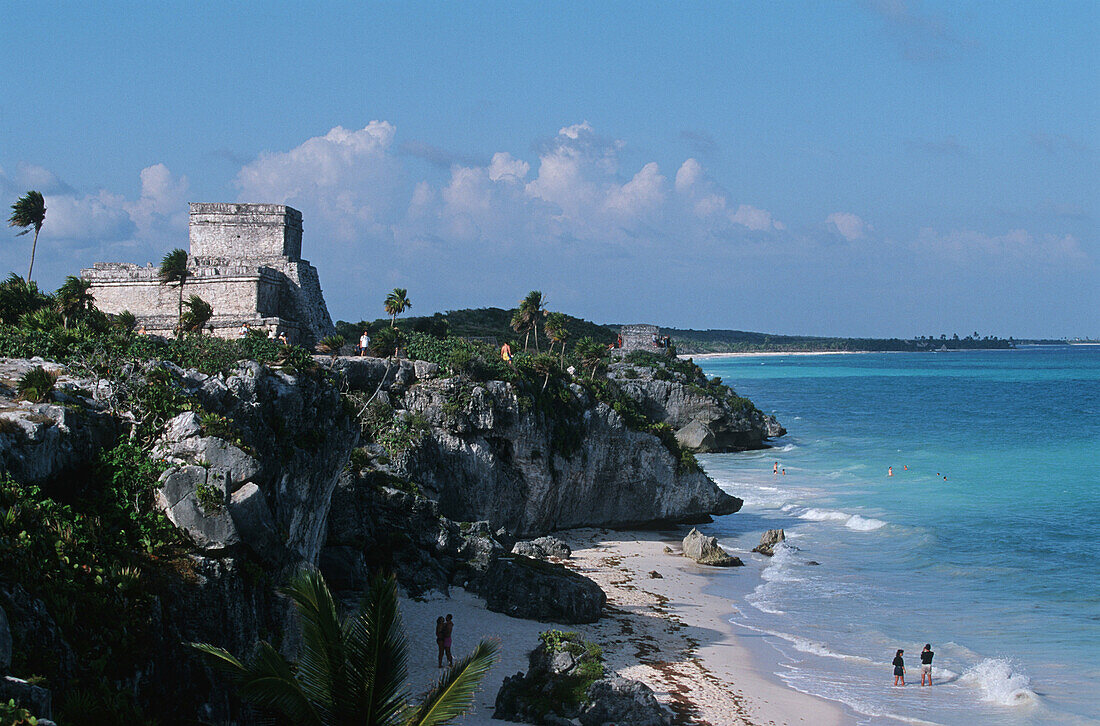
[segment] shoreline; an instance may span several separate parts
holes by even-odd
[[[459,722],[468,725],[495,726],[506,722],[491,719],[496,693],[505,677],[527,669],[527,653],[537,645],[537,633],[550,629],[574,631],[603,647],[607,672],[642,681],[652,688],[660,701],[674,711],[675,723],[717,726],[813,725],[829,726],[850,720],[841,705],[790,688],[755,662],[753,653],[730,623],[731,605],[727,599],[709,593],[713,575],[724,572],[663,551],[667,545],[679,553],[679,534],[671,532],[580,529],[557,533],[574,549],[572,558],[562,563],[596,581],[609,597],[604,616],[596,624],[568,625],[521,620],[486,610],[483,599],[456,587],[449,596],[417,601],[402,597],[401,608],[410,642],[410,685],[416,694],[424,692],[439,673],[435,663],[434,618],[448,612],[456,615],[455,657],[467,652],[483,637],[497,637],[501,643],[501,659],[489,674],[475,701],[475,710]]]

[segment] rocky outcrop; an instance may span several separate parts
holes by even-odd
[[[560,559],[568,559],[572,553],[571,548],[562,539],[551,536],[544,536],[533,540],[516,542],[512,549],[512,553],[538,559],[547,559],[552,557]]]
[[[334,493],[326,544],[321,553],[319,567],[334,589],[360,590],[370,572],[378,570],[392,572],[411,596],[417,597],[434,590],[446,593],[452,584],[479,591],[491,561],[507,552],[512,542],[506,532],[490,530],[487,522],[456,523],[441,515],[438,503],[412,492],[395,489],[395,485],[409,487],[410,483],[378,473],[347,471],[342,475]]]
[[[118,423],[95,398],[93,382],[80,380],[71,375],[66,367],[36,359],[0,359],[0,473],[8,472],[19,482],[44,482],[86,467],[100,449],[111,445],[119,431]],[[58,377],[54,391],[48,400],[41,403],[18,400],[16,392],[17,381],[25,372],[39,365]]]
[[[584,641],[575,633],[549,632],[541,634],[539,646],[529,654],[529,670],[506,678],[497,694],[493,718],[507,721],[560,726],[579,722],[584,726],[671,726],[672,714],[658,703],[651,689],[640,682],[616,676],[604,677],[601,651]]]
[[[609,405],[592,400],[580,386],[572,386],[573,412],[560,414],[568,419],[557,428],[520,399],[513,385],[499,381],[478,383],[453,378],[424,381],[408,388],[400,403],[427,423],[428,435],[395,460],[395,467],[406,477],[419,483],[430,497],[437,498],[444,514],[455,520],[488,520],[494,528],[504,527],[520,538],[578,526],[626,526],[657,522],[692,521],[709,514],[737,512],[742,502],[723,492],[702,471],[685,468],[657,436],[630,429]],[[567,434],[578,442],[575,450],[563,452],[560,445]]]
[[[202,406],[209,425],[191,410],[171,419],[153,454],[173,464],[161,475],[158,501],[174,524],[184,530],[201,550],[216,552],[244,545],[257,557],[269,563],[316,562],[324,540],[332,492],[360,433],[342,407],[337,389],[309,375],[296,376],[252,362],[244,362],[225,376],[208,376],[195,372],[173,371]]]
[[[764,533],[761,538],[759,546],[754,547],[752,551],[770,557],[774,555],[774,547],[785,540],[785,533],[783,529],[771,529]]]
[[[658,702],[651,688],[643,683],[634,680],[618,677],[600,679],[593,683],[587,691],[587,702],[579,716],[582,726],[672,726],[672,714]]]
[[[560,565],[517,555],[496,558],[490,564],[482,590],[489,610],[506,614],[513,617],[568,624],[589,623],[598,620],[606,603],[606,595],[594,581]]]
[[[739,558],[731,556],[722,549],[715,537],[705,536],[693,528],[683,540],[682,545],[684,555],[700,564],[715,566],[742,566],[743,562]]]
[[[659,356],[639,353],[611,366],[608,375],[615,380],[621,390],[635,400],[652,419],[668,423],[676,432],[677,440],[684,448],[697,453],[731,451],[766,448],[768,439],[784,435],[786,431],[773,416],[762,413],[748,400],[738,396],[728,387],[707,379],[700,370],[689,361],[671,361]]]

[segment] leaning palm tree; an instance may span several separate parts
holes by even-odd
[[[187,309],[181,315],[179,322],[180,330],[184,332],[201,334],[202,330],[213,316],[213,309],[211,305],[196,294],[192,294],[184,304]]]
[[[281,715],[298,726],[430,726],[449,723],[468,711],[479,684],[494,662],[498,646],[490,641],[481,641],[471,654],[461,659],[440,678],[418,706],[411,703],[407,680],[408,642],[402,628],[397,602],[397,586],[394,577],[375,576],[356,614],[340,618],[330,591],[320,573],[306,569],[294,576],[282,592],[290,598],[298,613],[302,631],[299,661],[293,665],[268,643],[261,641],[254,656],[247,663],[210,644],[191,644],[206,655],[213,666],[231,675],[242,698],[261,708]]]
[[[27,192],[24,196],[18,199],[12,206],[12,213],[9,219],[9,226],[24,228],[17,236],[21,236],[30,232],[30,227],[34,228],[31,256],[26,281],[29,285],[31,280],[37,240],[40,231],[43,225],[46,213],[46,208],[43,196],[40,192],[31,190]]]
[[[159,278],[163,284],[177,284],[179,293],[177,335],[182,332],[181,326],[183,314],[183,287],[189,274],[188,265],[188,256],[186,251],[177,248],[166,254],[162,260],[159,270]]]
[[[531,318],[522,307],[514,311],[510,323],[510,327],[518,334],[524,334],[524,351],[527,351],[530,332],[534,324]]]
[[[391,327],[395,327],[397,316],[413,306],[407,295],[407,289],[399,288],[395,288],[387,296],[384,303],[384,308],[386,312],[392,316],[391,321]]]
[[[546,300],[541,291],[533,290],[527,294],[520,304],[519,309],[522,313],[524,318],[528,321],[529,332],[534,332],[536,353],[539,352],[539,344],[538,325],[541,319],[545,317],[547,313],[546,306]]]
[[[64,326],[67,330],[71,321],[94,308],[94,297],[90,291],[91,282],[69,274],[55,295],[58,312],[62,315]]]
[[[558,312],[548,313],[544,326],[544,331],[547,337],[550,341],[550,348],[548,352],[552,353],[554,344],[561,344],[560,356],[562,368],[564,366],[565,346],[565,342],[569,336],[569,333],[565,326],[567,320],[565,314]]]

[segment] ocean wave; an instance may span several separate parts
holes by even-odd
[[[1030,689],[1030,680],[1028,676],[1014,670],[1012,663],[1006,659],[986,658],[965,671],[959,678],[960,683],[979,688],[985,701],[1007,706],[1017,706],[1035,703],[1038,699],[1037,694]]]
[[[810,508],[797,515],[800,519],[812,521],[829,521],[840,522],[850,529],[857,531],[873,531],[885,526],[888,522],[878,519],[836,510]]]

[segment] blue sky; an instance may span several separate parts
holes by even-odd
[[[94,260],[157,261],[169,248],[185,246],[187,201],[287,202],[305,214],[304,255],[317,266],[334,318],[378,317],[386,289],[407,286],[416,313],[480,305],[509,306],[530,288],[543,289],[553,307],[604,322],[651,321],[670,325],[843,335],[983,334],[1100,336],[1100,158],[1100,3],[931,2],[873,0],[849,3],[290,3],[22,4],[5,9],[0,42],[0,190],[5,206],[30,187],[44,191],[49,209],[39,245],[36,278],[48,288]],[[0,269],[24,271],[28,237],[11,238],[0,247]]]

